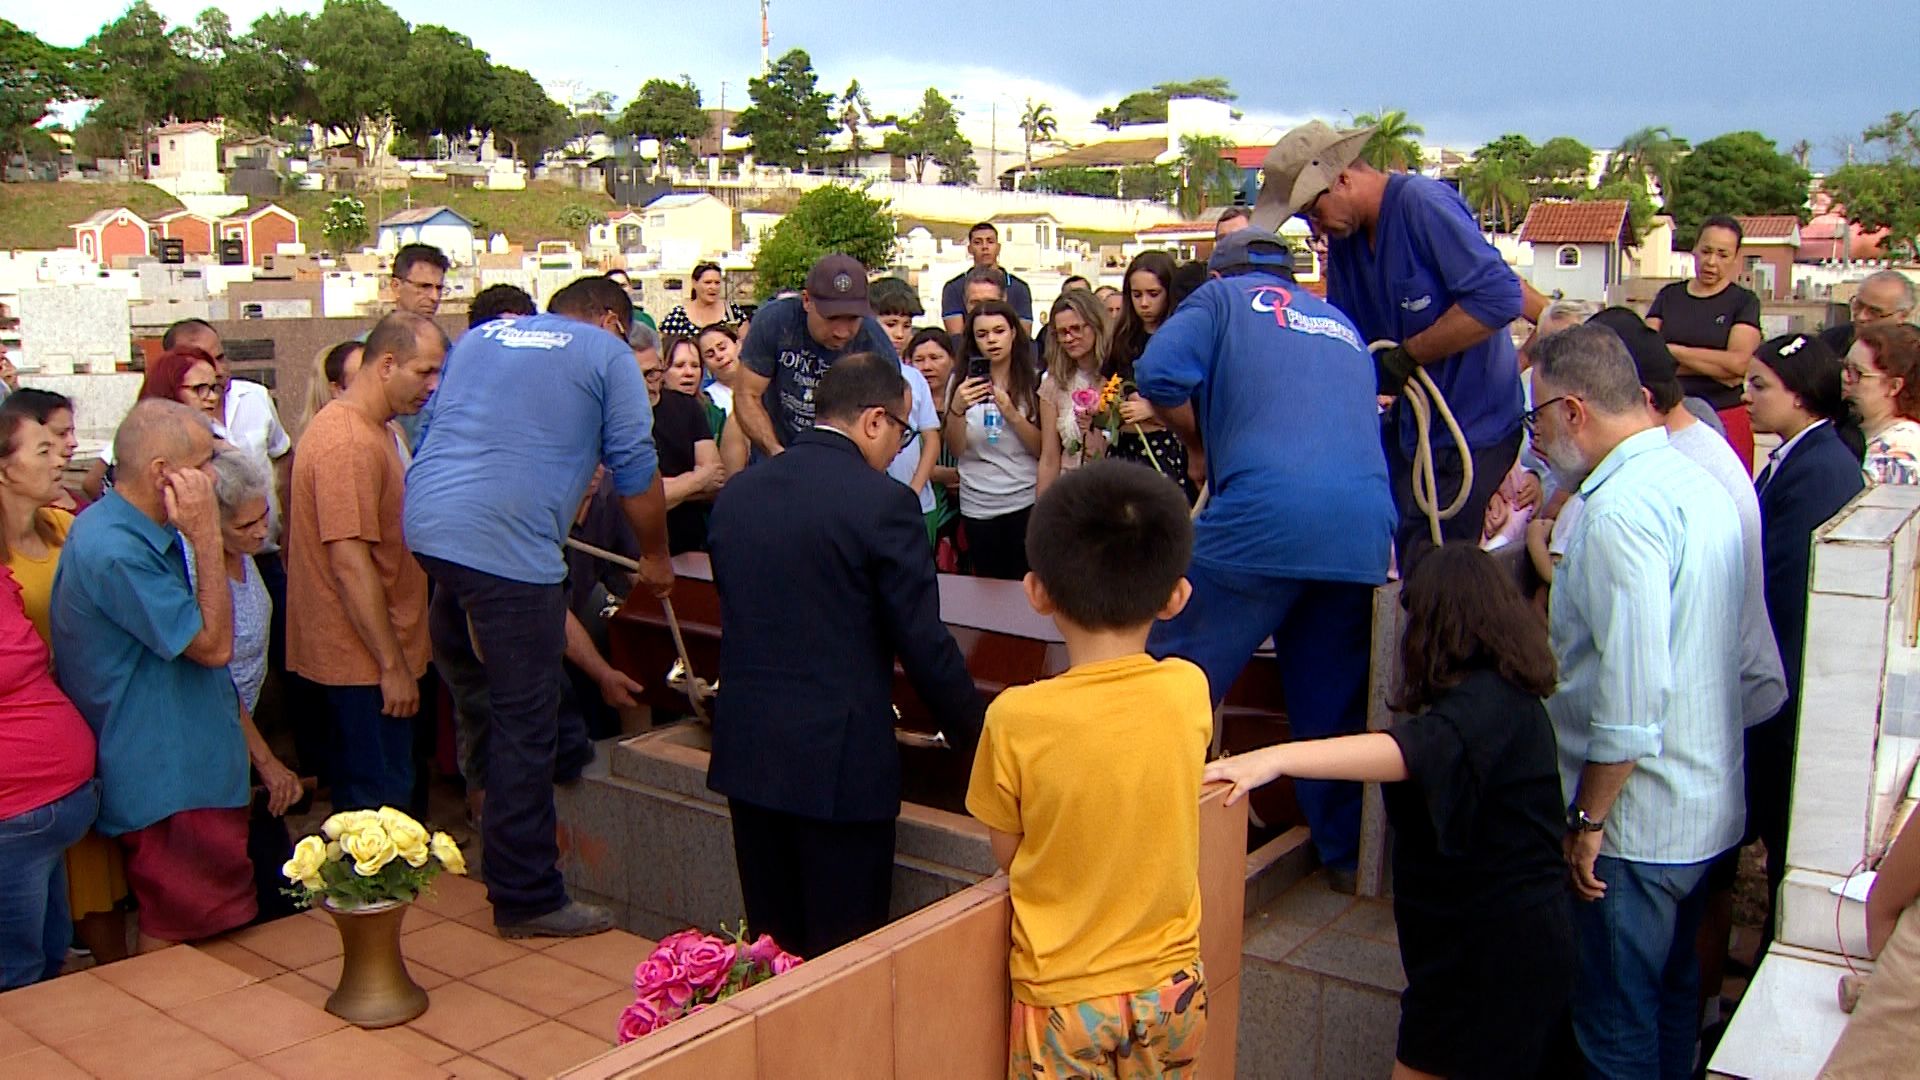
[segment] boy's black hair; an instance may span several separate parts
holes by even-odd
[[[468,317],[469,329],[505,315],[530,316],[537,313],[537,308],[531,296],[522,289],[511,284],[499,283],[487,287],[474,296],[469,306]]]
[[[869,303],[875,316],[896,316],[919,317],[925,313],[917,293],[907,282],[892,276],[882,276],[870,282],[868,290]]]
[[[1034,506],[1024,540],[1029,563],[1060,615],[1078,626],[1094,630],[1123,630],[1152,623],[1186,570],[1192,551],[1193,533],[1184,496],[1176,485],[1145,465],[1119,460],[1098,460],[1061,474]]]

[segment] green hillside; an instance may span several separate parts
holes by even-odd
[[[71,225],[83,221],[98,210],[125,207],[146,218],[180,208],[179,201],[159,189],[143,183],[0,183],[0,249],[44,249],[72,247],[75,242]]]

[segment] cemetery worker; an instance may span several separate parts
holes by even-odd
[[[1398,395],[1417,369],[1424,368],[1446,400],[1471,449],[1474,480],[1467,503],[1442,525],[1443,538],[1478,541],[1488,502],[1513,467],[1521,442],[1519,416],[1524,410],[1516,353],[1506,327],[1527,308],[1545,305],[1538,295],[1527,296],[1513,272],[1480,233],[1476,219],[1456,190],[1420,175],[1380,173],[1359,157],[1373,129],[1340,132],[1314,120],[1286,134],[1263,161],[1263,184],[1252,219],[1259,227],[1276,230],[1288,216],[1302,215],[1327,239],[1327,298],[1351,319],[1366,342],[1389,340],[1399,345],[1376,355],[1380,395]],[[1396,546],[1403,575],[1431,543],[1430,526],[1413,499],[1412,465],[1417,435],[1411,410],[1403,401],[1390,410],[1385,439],[1399,523]],[[1457,496],[1465,467],[1457,448],[1436,414],[1432,450],[1440,505],[1448,505]]]
[[[1613,330],[1593,324],[1560,332],[1540,342],[1534,353],[1536,409],[1528,415],[1536,447],[1585,501],[1551,594],[1550,634],[1562,678],[1549,703],[1568,808],[1567,857],[1578,902],[1575,912],[1580,958],[1574,1023],[1578,1040],[1594,1077],[1690,1076],[1698,1028],[1696,937],[1707,903],[1709,871],[1717,857],[1740,843],[1744,819],[1741,658],[1725,639],[1743,611],[1745,575],[1741,522],[1733,501],[1713,476],[1673,447],[1650,413],[1632,358]]]
[[[816,424],[782,455],[732,478],[717,499],[708,533],[723,627],[709,787],[729,798],[738,871],[749,925],[802,956],[813,957],[880,927],[888,918],[900,776],[892,695],[895,656],[962,761],[970,761],[983,714],[983,705],[951,634],[941,621],[933,557],[915,495],[884,472],[909,434],[910,394],[891,352],[846,356],[826,372],[816,389]]]
[[[997,228],[989,222],[979,222],[969,229],[967,247],[973,261],[972,266],[951,278],[943,286],[941,296],[941,313],[945,327],[950,334],[960,334],[970,305],[968,291],[977,274],[1002,286],[1002,298],[1013,304],[1029,334],[1033,328],[1031,288],[1026,282],[998,264],[1001,245]]]
[[[869,351],[898,359],[892,343],[872,313],[865,267],[851,256],[835,254],[822,257],[809,271],[801,296],[775,299],[757,311],[739,351],[740,369],[733,396],[736,415],[757,456],[774,457],[813,425],[815,384],[840,357]]]
[[[563,543],[598,465],[604,463],[642,549],[640,580],[657,596],[670,592],[674,576],[667,548],[664,494],[651,437],[651,413],[641,374],[626,341],[634,309],[626,290],[604,277],[585,277],[554,294],[546,314],[482,324],[462,337],[448,358],[441,384],[423,411],[418,451],[406,478],[404,529],[407,543],[441,591],[452,591],[484,666],[491,708],[484,817],[485,874],[497,929],[505,937],[583,935],[611,928],[610,911],[569,901],[559,869],[554,794],[562,667],[568,636]]]
[[[368,338],[360,371],[342,395],[321,409],[306,429],[295,462],[289,558],[289,666],[324,691],[332,715],[330,757],[334,809],[407,808],[414,788],[413,728],[420,705],[419,683],[430,661],[427,621],[428,582],[403,537],[404,467],[388,424],[395,416],[417,414],[437,386],[447,347],[445,333],[429,318],[400,311],[382,318]]]
[[[1364,730],[1372,633],[1372,590],[1388,576],[1395,512],[1379,433],[1372,365],[1353,326],[1338,310],[1293,284],[1290,249],[1272,232],[1250,227],[1221,238],[1207,264],[1216,277],[1196,290],[1155,333],[1134,368],[1139,392],[1199,460],[1203,446],[1210,500],[1195,522],[1191,601],[1177,617],[1157,625],[1147,647],[1157,659],[1177,654],[1205,670],[1216,706],[1267,636],[1274,636],[1295,737],[1309,738]],[[1361,787],[1352,783],[1302,781],[1295,785],[1321,859],[1348,892],[1356,869]]]
[[[176,402],[148,400],[136,403],[116,432],[116,486],[76,521],[64,547],[52,597],[50,619],[58,681],[97,735],[101,802],[96,830],[119,841],[126,855],[126,879],[138,905],[141,949],[213,936],[252,921],[258,908],[248,842],[249,764],[236,689],[227,669],[233,647],[233,610],[210,464],[216,443],[207,416]],[[181,536],[190,537],[198,575],[190,587]]]

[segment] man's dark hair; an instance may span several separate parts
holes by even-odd
[[[161,338],[161,347],[163,351],[171,351],[179,345],[179,336],[184,332],[195,329],[203,329],[218,336],[218,330],[207,320],[196,318],[188,318],[176,322],[167,327]]]
[[[1091,282],[1083,276],[1075,274],[1067,277],[1062,281],[1060,292],[1065,292],[1074,288],[1076,281],[1082,289],[1092,290]]]
[[[1007,297],[1007,283],[1005,275],[996,267],[976,267],[969,270],[963,285],[963,290],[977,283],[991,284],[998,290],[1001,300]]]
[[[623,327],[631,327],[633,320],[633,304],[627,290],[618,283],[604,276],[590,276],[576,279],[551,296],[548,305],[549,312],[586,322],[592,322],[611,311]]]
[[[22,414],[31,418],[38,423],[45,424],[55,411],[73,411],[73,405],[70,399],[58,393],[42,389],[27,387],[10,393],[0,404],[0,411]]]
[[[1024,541],[1030,566],[1059,613],[1077,626],[1094,630],[1123,630],[1152,623],[1188,567],[1194,536],[1184,496],[1178,486],[1147,466],[1122,460],[1097,460],[1061,474],[1034,505]]]
[[[998,239],[998,232],[996,226],[989,222],[983,221],[977,223],[970,227],[967,233],[969,241],[974,234],[983,231],[988,232]]]
[[[918,317],[924,314],[924,308],[916,291],[905,281],[893,276],[884,276],[874,280],[869,284],[868,295],[869,302],[875,316],[897,316]]]
[[[1737,219],[1728,215],[1713,215],[1703,222],[1700,229],[1700,235],[1704,235],[1705,231],[1712,228],[1720,228],[1732,232],[1736,238],[1736,249],[1744,242],[1744,229]]]
[[[870,352],[850,354],[838,360],[822,375],[814,390],[815,415],[817,421],[853,421],[869,408],[882,407],[892,414],[901,407],[909,389],[898,362]]]
[[[1545,626],[1495,559],[1471,542],[1455,541],[1433,550],[1421,559],[1404,584],[1401,598],[1406,614],[1401,645],[1403,679],[1394,708],[1410,712],[1422,711],[1476,670],[1494,670],[1525,693],[1544,698],[1553,692],[1557,681],[1557,666]]]
[[[1166,311],[1169,318],[1184,300],[1209,280],[1209,272],[1205,262],[1189,261],[1177,265],[1170,285]]]
[[[1226,207],[1216,218],[1216,227],[1219,223],[1239,219],[1251,219],[1251,208],[1244,205],[1234,204]]]
[[[530,295],[518,287],[510,284],[502,283],[487,287],[474,296],[468,308],[468,327],[472,328],[505,315],[528,316],[537,314],[537,307]]]
[[[404,245],[397,252],[392,262],[391,273],[395,279],[406,279],[415,266],[424,264],[438,268],[443,274],[450,269],[450,260],[440,249],[432,245],[420,243]]]
[[[364,346],[364,363],[371,364],[379,357],[390,354],[405,360],[412,357],[425,342],[437,338],[443,349],[447,344],[445,334],[432,319],[405,311],[395,311],[381,318],[369,333]]]

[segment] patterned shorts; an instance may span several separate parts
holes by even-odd
[[[1109,1080],[1162,1077],[1184,1080],[1193,1076],[1206,1030],[1208,994],[1198,962],[1153,989],[1052,1007],[1013,1003],[1008,1077],[1012,1080],[1050,1080],[1070,1077]]]

